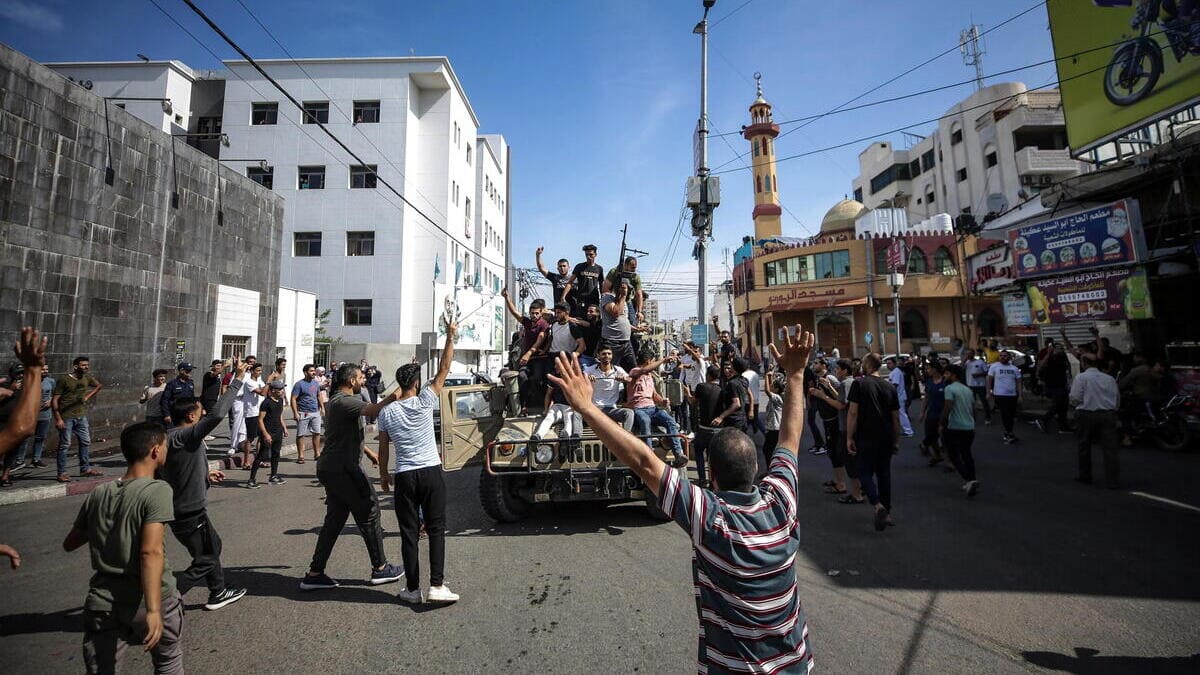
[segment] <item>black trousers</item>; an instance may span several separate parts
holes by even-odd
[[[813,441],[813,447],[825,447],[826,443],[820,431],[821,425],[818,424],[819,416],[817,412],[817,407],[814,403],[815,399],[810,396],[808,400],[809,405],[806,406],[806,417],[807,427],[810,431]]]
[[[946,428],[943,433],[943,439],[947,456],[965,481],[971,481],[976,480],[976,473],[972,450],[975,434],[974,430],[958,430]]]
[[[707,466],[706,462],[707,454],[707,450],[715,433],[721,429],[717,428],[701,426],[697,422],[693,447],[692,445],[698,478],[702,482],[707,481]]]
[[[278,466],[282,443],[282,430],[272,432],[272,442],[269,444],[265,443],[261,436],[258,441],[258,449],[252,465],[250,480],[255,482],[259,468],[259,462],[267,459],[270,463],[270,475],[274,476],[278,474]]]
[[[762,446],[763,460],[761,469],[759,473],[763,473],[767,471],[772,457],[778,445],[779,429],[774,430],[764,429],[764,441]]]
[[[861,441],[856,443],[857,455],[855,460],[857,477],[871,505],[882,504],[889,512],[892,508],[891,497],[891,465],[893,445],[887,442],[871,441]]]
[[[975,399],[981,401],[985,416],[985,420],[990,423],[992,416],[992,410],[987,393],[987,386],[973,386],[969,388],[972,390]]]
[[[1012,434],[1018,405],[1018,396],[1003,396],[993,395],[996,405],[1000,413],[1004,429],[1006,434]]]
[[[551,358],[546,357],[530,358],[525,366],[520,368],[518,378],[523,406],[529,409],[540,408],[544,400],[544,388],[546,384],[546,373],[553,369],[554,365]]]
[[[430,586],[441,586],[444,581],[445,539],[445,507],[446,493],[442,465],[394,473],[394,503],[401,536],[401,550],[408,590],[416,590],[419,586],[419,530],[421,522],[418,517],[418,508],[423,516],[429,544]]]
[[[845,465],[845,447],[840,436],[839,421],[837,417],[831,419],[822,421],[826,443],[827,454],[834,469],[841,468]]]
[[[310,572],[323,573],[334,545],[349,516],[353,516],[367,549],[373,570],[383,566],[386,562],[383,546],[383,537],[378,502],[373,488],[361,468],[355,467],[348,471],[317,471],[317,479],[324,486],[326,495],[326,515],[318,539],[310,568]]]
[[[1047,424],[1053,419],[1057,419],[1059,430],[1067,430],[1069,426],[1067,414],[1068,412],[1069,389],[1065,386],[1054,386],[1046,385],[1044,389],[1046,396],[1051,400],[1051,405],[1047,411],[1043,418],[1043,423]]]
[[[1112,486],[1118,485],[1120,472],[1117,435],[1117,411],[1090,411],[1076,409],[1076,422],[1078,438],[1078,478],[1090,482],[1092,478],[1092,457],[1091,448],[1094,443],[1099,443],[1102,449],[1107,485]]]
[[[177,584],[181,595],[202,582],[206,584],[211,594],[216,594],[226,590],[220,558],[222,547],[221,539],[213,527],[205,511],[177,517],[171,524],[172,531],[177,539],[192,556],[192,561],[188,568],[178,575]]]

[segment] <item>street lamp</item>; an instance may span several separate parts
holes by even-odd
[[[167,115],[172,114],[173,110],[171,99],[167,98],[145,97],[126,97],[114,96],[103,98],[104,106],[106,141],[106,164],[104,182],[111,187],[114,183],[115,173],[112,164],[111,136],[108,104],[109,100],[122,101],[158,101],[161,105],[162,112]]]
[[[897,359],[901,353],[901,336],[900,303],[900,292],[905,282],[905,273],[897,271],[889,272],[888,278],[889,284],[892,288],[893,310],[895,325],[895,331],[896,339],[895,344]]]

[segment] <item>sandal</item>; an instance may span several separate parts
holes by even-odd
[[[866,502],[865,498],[861,498],[855,499],[851,494],[847,494],[837,500],[838,503],[845,504],[862,504]]]
[[[840,489],[836,487],[836,484],[831,486],[826,486],[824,492],[830,494],[846,494],[847,490],[843,488]]]
[[[298,458],[296,461],[297,464],[304,464],[305,462],[304,458],[300,457],[302,458]]]

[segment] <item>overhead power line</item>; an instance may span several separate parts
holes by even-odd
[[[871,88],[818,116],[782,134],[781,138],[806,126],[817,119],[834,113],[902,78],[949,54],[959,50],[960,46],[957,42],[955,45],[906,70],[882,83]],[[1045,4],[1046,0],[1042,0],[1028,8],[1008,18],[996,25],[980,33],[981,37],[999,29],[1040,7]],[[717,167],[714,171],[722,168],[746,155],[750,151],[746,151],[733,160],[727,162]]]
[[[303,105],[276,80],[267,73],[258,62],[243,49],[219,26],[191,0],[181,0],[264,78],[303,113]],[[376,171],[368,169],[376,178],[377,182],[385,187],[422,218],[454,242],[470,250],[472,248],[459,239],[412,202]],[[358,162],[359,166],[368,167],[367,163],[323,123],[314,119],[316,125],[345,152]],[[479,259],[487,261],[504,269],[506,264],[487,257],[480,252],[475,254]]]
[[[1067,78],[998,98],[976,105],[961,109],[955,112],[909,124],[885,131],[863,136],[844,142],[787,156],[774,160],[777,164],[783,162],[824,152],[875,139],[879,137],[902,132],[917,126],[933,123],[971,111],[1003,103],[1016,98],[1024,94],[1054,87],[1064,82],[1089,75],[1107,68],[1106,64],[1097,68],[1086,71]],[[713,174],[723,174],[747,170],[760,165],[761,163],[747,166],[728,169],[721,171],[713,171]]]

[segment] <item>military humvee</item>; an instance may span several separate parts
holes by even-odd
[[[519,406],[510,388],[503,385],[470,385],[444,388],[441,395],[441,448],[445,470],[450,471],[479,466],[480,475],[479,492],[483,510],[496,521],[514,522],[526,517],[534,504],[556,502],[617,502],[644,501],[652,517],[663,518],[652,494],[633,471],[616,459],[586,426],[577,444],[558,438],[561,428],[557,424],[546,438],[536,441],[530,440],[541,415],[518,416]],[[654,449],[666,463],[671,457],[666,435],[660,434],[651,438]],[[687,438],[681,438],[685,452],[689,451]]]

